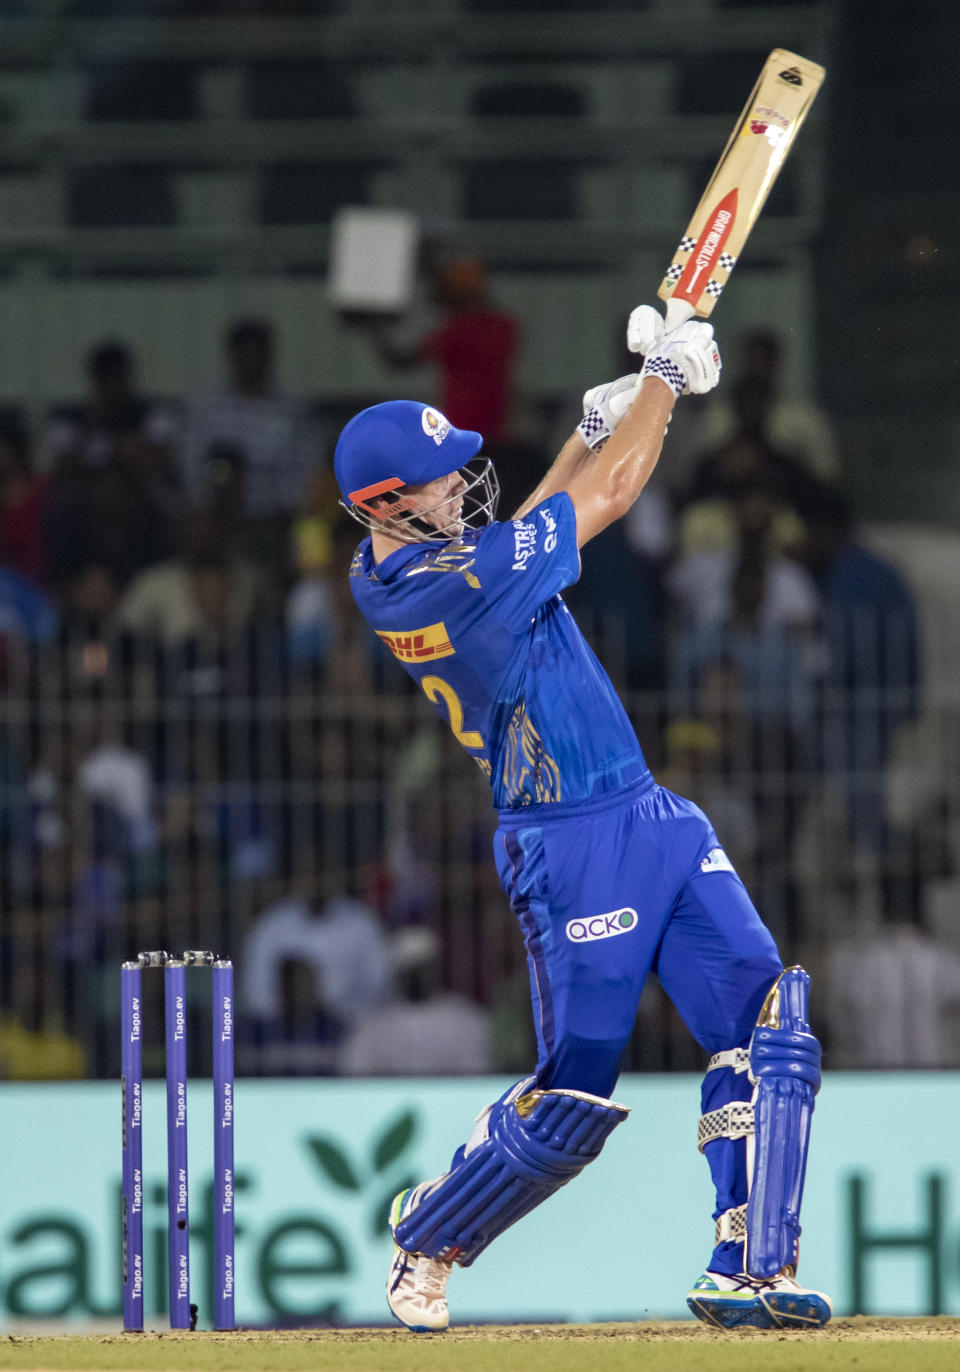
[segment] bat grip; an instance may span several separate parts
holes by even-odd
[[[664,311],[665,325],[665,332],[669,333],[692,319],[695,313],[695,306],[683,299],[671,298],[667,303]]]

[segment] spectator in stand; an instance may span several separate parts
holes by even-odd
[[[240,963],[242,970],[241,1004],[254,1020],[268,1026],[284,1020],[283,969],[291,960],[309,965],[313,970],[316,1000],[335,1023],[348,1029],[391,999],[394,990],[386,937],[375,912],[363,902],[345,895],[328,900],[292,895],[273,904],[255,920],[244,941]]]
[[[444,987],[438,938],[431,929],[412,927],[396,932],[390,945],[390,961],[398,979],[399,996],[395,1001],[361,1020],[338,1048],[337,1072],[347,1076],[442,1076],[492,1073],[495,1069],[490,1013],[464,996]]]
[[[51,643],[56,636],[58,620],[56,607],[44,592],[21,574],[0,565],[0,675],[7,664],[7,645]]]
[[[222,475],[224,454],[230,454],[230,484],[239,488],[238,497],[251,539],[251,547],[269,560],[275,558],[278,539],[285,543],[286,527],[304,499],[310,478],[318,465],[319,447],[306,404],[282,391],[275,382],[276,341],[273,326],[263,319],[241,319],[230,325],[225,338],[227,384],[212,393],[193,397],[187,404],[180,444],[181,475],[190,502],[198,507],[208,503]]]
[[[810,400],[789,400],[783,395],[781,381],[783,350],[781,337],[772,329],[759,326],[745,330],[740,340],[739,365],[735,384],[757,382],[770,397],[766,425],[771,444],[793,454],[808,472],[822,480],[831,481],[837,478],[839,470],[835,439],[831,424],[822,410]],[[734,435],[738,426],[738,419],[731,395],[711,396],[704,413],[704,441],[706,446],[722,448]]]
[[[253,1016],[248,1024],[255,1051],[252,1055],[242,1048],[244,1071],[258,1075],[309,1076],[331,1075],[336,1069],[336,1045],[343,1032],[343,1026],[326,1005],[318,981],[317,970],[312,961],[304,957],[292,956],[281,960],[276,971],[277,993],[276,1011],[268,1018]]]
[[[122,597],[116,615],[119,630],[130,638],[134,663],[155,665],[152,689],[171,694],[189,713],[189,748],[171,742],[179,737],[171,723],[158,746],[165,826],[227,883],[271,876],[277,850],[277,802],[267,799],[279,765],[278,723],[272,713],[259,710],[258,698],[278,692],[282,664],[279,629],[260,568],[226,550],[206,512],[198,512],[188,524],[182,554],[141,574]]]
[[[357,619],[349,587],[348,572],[357,547],[353,523],[344,517],[335,521],[307,515],[294,526],[294,577],[285,597],[286,651],[291,665],[300,677],[320,682],[326,692],[349,695],[381,689],[384,664],[383,646]]]
[[[181,554],[145,570],[129,584],[117,608],[117,621],[121,630],[174,647],[196,640],[215,640],[243,634],[253,623],[257,611],[264,605],[261,573],[248,561],[231,556],[223,547],[218,528],[205,512],[199,511],[188,521]]]
[[[29,438],[24,424],[18,417],[9,415],[0,420],[0,565],[21,575],[36,586],[44,586],[47,578],[46,533],[45,527],[47,478],[34,473],[32,469]]]
[[[434,244],[428,244],[426,254],[432,302],[440,314],[432,326],[420,331],[411,319],[387,322],[375,319],[368,322],[369,335],[380,356],[390,365],[399,368],[433,365],[437,371],[435,389],[446,416],[458,427],[484,433],[485,451],[496,460],[501,491],[500,509],[516,509],[547,468],[553,455],[519,432],[515,423],[516,369],[522,329],[515,316],[492,301],[486,264],[470,256],[447,256]]]
[[[311,484],[304,507],[292,526],[292,577],[285,596],[286,643],[291,664],[298,669],[321,671],[340,629],[337,590],[330,575],[343,513],[338,503],[335,483],[331,474],[321,474]],[[343,559],[341,554],[337,557],[338,573]]]
[[[25,659],[21,651],[26,644],[49,644],[56,635],[58,620],[56,606],[46,592],[48,563],[45,534],[47,479],[32,474],[29,441],[24,424],[15,416],[7,415],[0,422],[0,683],[10,688],[14,665],[23,666]]]
[[[0,1017],[0,1080],[21,1081],[25,1082],[76,1080],[87,1077],[87,1055],[82,1044],[68,1036],[60,1026],[40,1021],[38,1014],[31,1016],[31,1027],[27,1027],[22,1019],[5,1012]]]
[[[74,578],[65,586],[61,599],[61,628],[66,638],[78,641],[100,641],[109,636],[120,592],[120,588],[109,569],[92,562],[82,567]]]
[[[782,777],[808,767],[812,751],[816,704],[818,590],[807,570],[777,550],[772,533],[775,505],[768,495],[758,492],[742,494],[734,503],[736,545],[688,553],[669,570],[666,582],[681,624],[669,642],[668,679],[675,693],[681,693],[703,718],[708,696],[722,715],[733,714],[743,734],[735,748],[725,750],[755,779],[749,802],[758,820],[756,885],[761,894],[766,919],[780,939],[792,937],[796,895],[788,858],[798,789],[783,786]]]
[[[806,739],[795,726],[781,687],[775,693],[762,677],[762,691],[748,675],[749,666],[718,647],[711,651],[709,641],[703,645],[690,680],[692,714],[715,735],[719,751],[710,768],[727,833],[747,851],[747,815],[753,816],[752,866],[748,854],[745,866],[751,873],[765,911],[765,919],[783,945],[795,946],[799,932],[797,883],[792,862],[794,829],[798,802],[802,797],[800,759]],[[809,681],[797,692],[803,700],[809,697]],[[694,799],[703,805],[695,788]]]
[[[126,344],[112,340],[97,344],[88,354],[86,364],[88,395],[81,405],[64,409],[49,426],[44,442],[47,463],[62,472],[73,469],[87,470],[103,467],[119,456],[132,468],[139,481],[162,506],[171,499],[175,475],[173,461],[174,416],[169,409],[145,398],[137,387],[133,355]]]
[[[140,707],[146,700],[142,690],[135,687],[131,673],[133,644],[120,632],[116,619],[116,610],[121,592],[116,578],[110,569],[96,563],[81,568],[61,589],[59,632],[54,650],[40,655],[36,665],[37,681],[32,693],[47,699],[58,697],[69,710],[77,699],[87,699],[92,693],[125,694],[133,689]]]
[[[793,558],[785,556],[777,545],[775,523],[778,509],[772,497],[761,488],[746,487],[730,502],[734,540],[731,545],[685,552],[667,572],[667,586],[684,625],[694,629],[720,629],[733,633],[739,629],[748,633],[782,630],[802,635],[814,628],[819,608],[819,594],[810,573]]]
[[[49,491],[49,553],[52,582],[60,590],[92,563],[104,567],[119,585],[124,585],[140,571],[170,555],[172,535],[165,511],[150,495],[126,461],[119,456],[94,469],[58,470],[52,476]]]
[[[106,720],[92,740],[90,749],[80,761],[75,775],[75,788],[93,805],[101,808],[103,825],[113,837],[100,846],[109,850],[111,841],[118,857],[155,848],[158,836],[154,810],[154,786],[151,766],[148,757],[127,745],[114,721]]]
[[[931,936],[926,927],[923,883],[909,860],[899,872],[887,872],[882,883],[881,923],[865,935],[837,943],[830,954],[824,1009],[830,1036],[830,1051],[838,1067],[861,1069],[904,1069],[909,1071],[960,1068],[960,958],[955,948]]]
[[[821,594],[826,658],[822,720],[823,764],[827,774],[838,779],[845,792],[849,835],[856,848],[880,854],[888,842],[888,828],[884,791],[886,768],[897,729],[918,716],[920,679],[917,613],[912,591],[896,566],[859,542],[848,502],[837,492],[826,492],[809,521],[803,556]]]
[[[172,419],[145,400],[135,388],[131,354],[121,343],[107,343],[93,349],[88,360],[89,393],[85,404],[60,416],[49,429],[44,444],[53,469],[48,492],[48,535],[51,578],[59,588],[92,563],[106,567],[122,586],[140,569],[170,554],[172,518],[175,507],[170,445]]]
[[[73,702],[82,706],[82,718],[74,722],[68,755],[56,756],[59,776],[49,778],[44,788],[38,774],[31,779],[34,799],[59,803],[59,825],[45,836],[38,825],[37,838],[51,847],[35,856],[47,867],[59,847],[60,869],[66,878],[62,895],[57,894],[57,935],[48,951],[55,958],[68,1022],[89,1026],[91,1066],[96,1076],[109,1072],[113,1057],[105,1019],[113,970],[122,956],[129,902],[157,891],[161,862],[160,839],[155,814],[155,782],[151,760],[135,745],[133,727],[121,722],[122,718],[96,685],[86,696]]]
[[[32,807],[29,792],[29,772],[25,746],[16,729],[6,720],[0,723],[0,908],[6,918],[0,918],[0,1001],[7,1000],[6,974],[12,966],[12,943],[14,935],[9,916],[28,887],[31,868]]]
[[[774,442],[769,426],[773,394],[769,380],[764,377],[745,376],[731,390],[733,429],[725,442],[703,454],[696,465],[684,502],[682,540],[688,545],[703,541],[702,531],[706,526],[714,542],[728,540],[734,531],[729,520],[730,503],[745,495],[761,492],[776,504],[776,521],[772,529],[781,547],[798,537],[807,517],[814,512],[822,494],[830,488],[809,472],[795,454]]]
[[[442,314],[438,325],[412,345],[398,342],[395,329],[376,324],[369,335],[383,358],[393,366],[401,368],[433,363],[439,368],[439,409],[459,428],[482,432],[489,444],[509,438],[515,364],[521,333],[516,317],[492,303],[485,264],[474,258],[462,257],[437,263],[432,270],[433,297]]]
[[[35,841],[52,846],[82,837],[91,862],[120,860],[155,848],[159,839],[155,816],[155,783],[152,762],[133,740],[133,729],[95,680],[83,695],[78,690],[71,701],[74,708],[69,728],[54,737],[48,733],[26,786],[34,807]]]

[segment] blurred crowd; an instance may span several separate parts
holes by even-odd
[[[277,334],[269,319],[238,318],[225,331],[223,384],[211,392],[157,399],[124,342],[104,339],[86,358],[87,394],[32,434],[15,412],[0,419],[0,904],[0,1077],[77,1076],[115,1071],[116,963],[141,947],[194,944],[232,953],[241,970],[241,1071],[271,1073],[438,1073],[524,1070],[533,1050],[522,948],[488,872],[488,805],[464,767],[353,612],[346,575],[359,533],[339,508],[330,464],[335,428],[304,398],[284,393],[276,381]],[[885,777],[898,735],[923,705],[915,595],[898,568],[865,544],[842,491],[836,445],[825,415],[783,396],[781,339],[758,327],[727,347],[727,379],[719,395],[679,405],[656,476],[629,517],[585,549],[582,579],[567,597],[631,705],[643,745],[660,781],[705,807],[789,960],[802,956],[824,971],[826,1036],[844,1065],[896,1065],[897,1047],[859,1046],[843,1034],[867,972],[841,940],[862,927],[898,957],[869,963],[878,982],[920,965],[926,1003],[960,1006],[960,960],[924,931],[926,883],[954,875],[954,849],[941,797],[908,818],[890,816]],[[488,433],[510,515],[579,417],[579,397],[561,397],[532,421],[516,390],[521,324],[491,300],[483,265],[465,259],[437,273],[437,325],[412,343],[376,322],[366,327],[372,349],[391,366],[431,363],[450,420]],[[634,1066],[696,1066],[653,988],[641,1013]],[[955,1048],[931,1030],[924,1065],[954,1065]],[[871,892],[869,909],[856,908],[852,883]]]

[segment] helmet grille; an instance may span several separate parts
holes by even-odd
[[[479,529],[495,521],[500,492],[497,476],[489,458],[479,456],[458,469],[467,487],[430,508],[419,505],[412,507],[405,497],[403,487],[387,492],[376,498],[376,503],[365,501],[352,503],[340,502],[352,517],[371,531],[385,533],[403,542],[420,542],[455,537],[465,529]],[[458,526],[445,531],[441,526],[432,524],[424,516],[444,517],[444,506],[462,502],[460,514],[450,521]]]

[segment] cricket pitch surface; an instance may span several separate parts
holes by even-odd
[[[273,1331],[68,1335],[44,1337],[27,1334],[0,1335],[0,1369],[20,1369],[27,1372],[285,1372],[499,1372],[516,1357],[525,1372],[718,1372],[891,1372],[909,1365],[911,1372],[940,1372],[960,1366],[960,1317],[902,1318],[859,1317],[835,1320],[823,1330],[790,1332],[718,1331],[693,1321],[560,1325],[461,1326],[437,1335],[415,1335],[398,1327]]]

